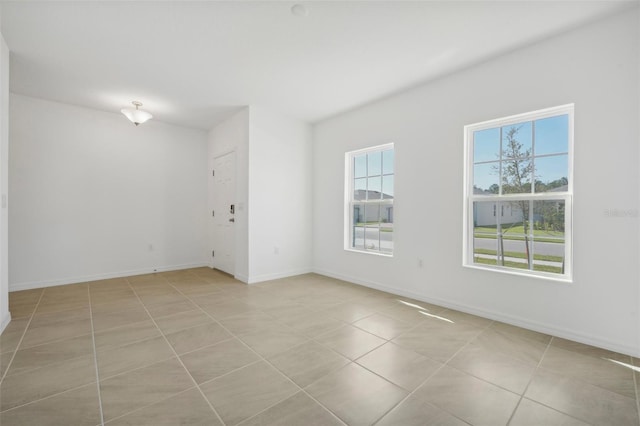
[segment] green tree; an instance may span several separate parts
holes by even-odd
[[[531,193],[531,178],[534,170],[531,155],[531,149],[524,149],[522,143],[516,138],[521,127],[512,126],[503,133],[501,173],[502,194]],[[529,236],[530,230],[530,202],[526,200],[511,202],[511,207],[519,210],[522,215],[522,223],[524,230],[525,251],[529,269],[532,267],[532,261],[530,253]],[[504,254],[503,245],[502,230],[500,227],[499,234],[500,251]]]
[[[534,211],[534,217],[536,217],[536,229],[547,231],[559,232],[564,233],[565,229],[565,223],[564,219],[565,211],[563,202],[553,201],[537,201]]]
[[[538,201],[534,210],[535,229],[547,231],[560,232],[564,233],[565,228],[564,213],[564,203],[556,201]],[[536,180],[535,189],[537,193],[552,191],[558,189],[565,190],[569,180],[565,177],[545,183],[538,180]]]

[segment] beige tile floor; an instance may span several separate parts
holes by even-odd
[[[640,374],[634,371],[640,360],[417,301],[312,274],[247,286],[217,271],[203,268],[10,293],[10,308],[13,320],[0,338],[0,425],[288,425],[531,425],[639,425],[638,404]]]

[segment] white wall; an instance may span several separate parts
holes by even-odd
[[[288,118],[258,106],[250,106],[249,185],[249,282],[256,282],[309,272],[311,267],[312,188],[311,181],[311,138],[310,127],[303,122]]]
[[[639,217],[606,217],[605,209],[637,210],[640,190],[638,169],[639,63],[639,14],[626,13],[541,42],[316,125],[313,149],[314,173],[314,235],[313,258],[315,271],[500,320],[630,354],[640,355],[639,280]],[[574,283],[567,284],[462,267],[463,125],[573,102],[575,107]],[[396,143],[395,255],[389,258],[343,251],[344,152],[390,142]],[[424,259],[425,267],[418,267],[418,258]]]
[[[11,318],[8,306],[8,288],[9,284],[8,269],[8,206],[7,202],[8,186],[8,141],[9,135],[8,131],[9,119],[9,50],[0,33],[0,199],[0,309],[0,334],[8,324]]]
[[[208,170],[213,170],[213,158],[235,151],[236,157],[236,208],[234,229],[235,233],[235,271],[234,276],[244,282],[248,282],[249,272],[249,229],[248,225],[249,171],[249,109],[245,108],[240,111],[211,130],[208,135]],[[208,233],[207,252],[209,256],[209,265],[213,267],[213,262],[210,256],[211,250],[216,249],[215,245],[219,243],[226,244],[226,242],[218,242],[213,240],[213,222],[209,213],[207,225]],[[209,206],[208,213],[213,209],[211,196],[209,199]],[[211,178],[208,182],[211,186]]]
[[[309,272],[311,268],[311,226],[312,222],[311,193],[311,133],[308,125],[257,106],[252,106],[242,110],[217,126],[209,132],[209,169],[214,158],[234,150],[236,155],[235,277],[244,282],[251,283]],[[216,249],[211,224],[209,228],[210,249]]]
[[[9,247],[9,283],[12,290],[83,281],[92,279],[203,265],[208,261],[205,257],[206,175],[206,132],[169,125],[152,120],[137,128],[120,114],[104,112],[12,94],[10,100],[10,138],[9,197],[11,201]]]

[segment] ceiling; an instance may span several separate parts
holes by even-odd
[[[326,1],[304,2],[274,1],[99,1],[69,2],[20,0],[0,2],[1,30],[11,51],[11,92],[117,113],[136,99],[160,121],[207,130],[243,106],[258,105],[313,123],[580,25],[636,6],[639,1],[408,1]],[[300,15],[291,12],[295,4],[305,6]]]

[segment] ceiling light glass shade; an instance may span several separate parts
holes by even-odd
[[[136,125],[143,123],[152,118],[152,114],[146,111],[139,109],[139,107],[143,105],[140,102],[134,101],[133,104],[136,108],[125,108],[120,111],[132,122]]]

